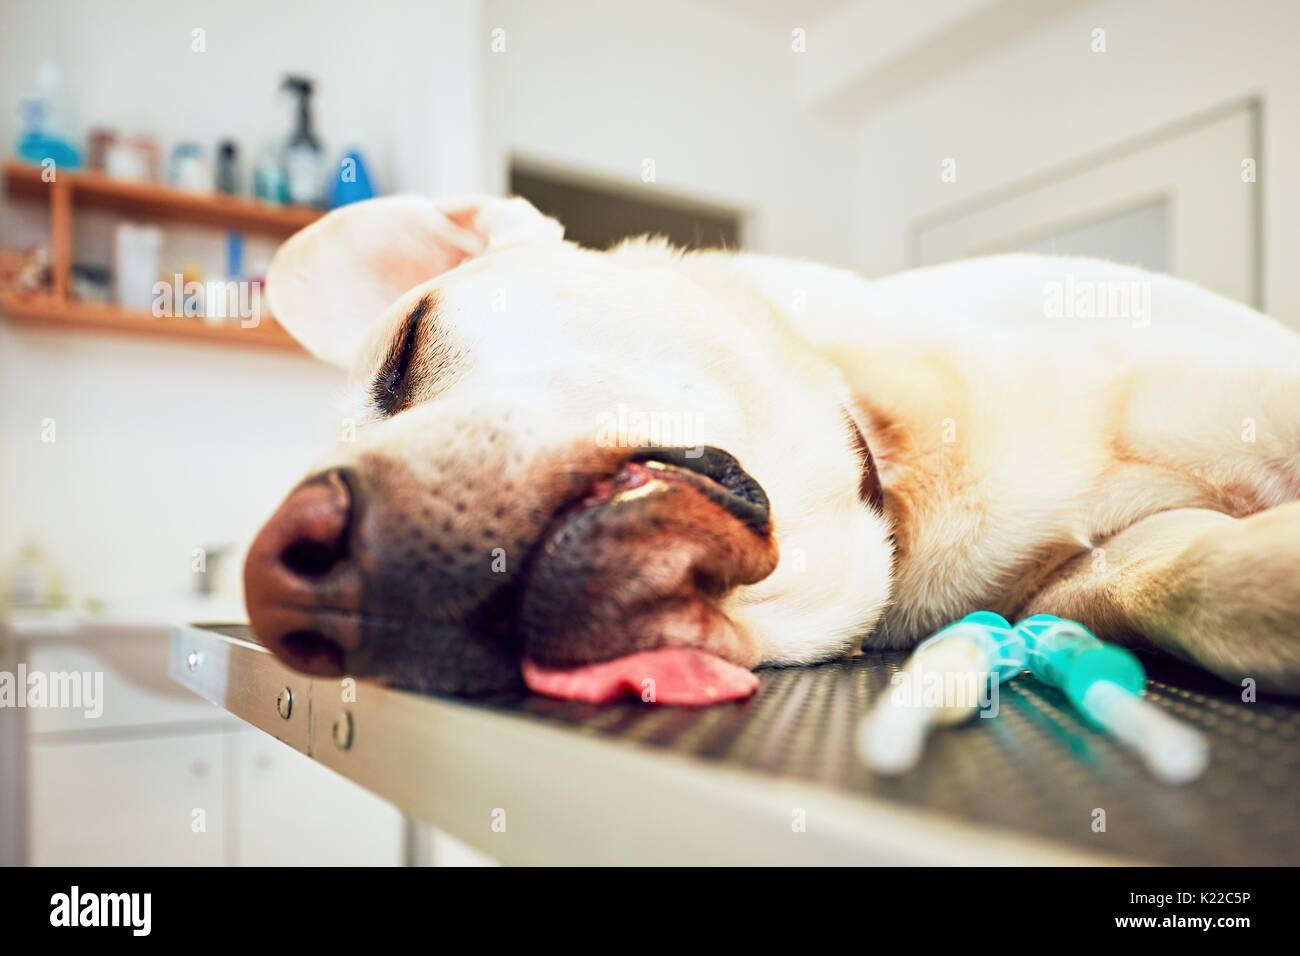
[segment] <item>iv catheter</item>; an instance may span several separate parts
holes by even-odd
[[[932,727],[957,725],[973,716],[985,701],[990,688],[1024,671],[1026,656],[1025,637],[998,614],[979,610],[940,630],[919,645],[901,672],[894,677],[895,692],[884,694],[860,724],[857,742],[859,755],[872,770],[884,774],[904,773],[918,762],[927,736]]]
[[[1141,664],[1129,651],[1102,642],[1081,624],[1041,613],[1022,621],[1014,630],[1022,636],[1027,652],[1027,665],[1034,676],[1062,690],[1078,711],[1094,726],[1104,730],[1137,753],[1155,776],[1168,783],[1183,783],[1199,777],[1208,762],[1209,748],[1204,735],[1172,718],[1141,697],[1147,679]]]

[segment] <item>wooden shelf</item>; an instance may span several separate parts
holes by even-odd
[[[0,292],[0,311],[8,321],[43,330],[73,329],[142,335],[193,341],[278,349],[303,356],[304,351],[275,320],[265,316],[255,328],[244,328],[236,321],[214,323],[200,318],[156,317],[148,312],[73,300],[69,292],[72,263],[72,223],[74,207],[109,211],[127,218],[255,233],[278,238],[287,237],[320,217],[322,211],[304,207],[271,205],[218,194],[196,194],[161,185],[120,180],[92,171],[59,171],[53,182],[46,182],[39,166],[10,160],[4,166],[5,190],[12,199],[40,201],[49,207],[51,290],[47,295],[19,296]]]
[[[67,187],[72,201],[82,208],[115,212],[127,217],[250,232],[271,236],[286,237],[321,217],[322,211],[313,208],[274,205],[226,195],[193,193],[158,184],[120,180],[95,171],[59,171],[54,182],[44,181],[41,167],[11,160],[4,167],[6,189],[10,197],[50,201],[57,187]]]
[[[99,332],[120,333],[284,350],[301,353],[300,345],[273,319],[264,316],[256,327],[244,328],[236,321],[210,322],[201,318],[156,317],[146,311],[126,309],[113,305],[57,300],[48,296],[20,297],[9,295],[0,297],[0,308],[10,323],[43,330],[60,330],[75,329]]]

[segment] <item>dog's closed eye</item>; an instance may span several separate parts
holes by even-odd
[[[413,362],[420,340],[422,327],[433,306],[432,296],[426,295],[410,311],[391,340],[389,348],[371,386],[371,397],[378,409],[386,416],[392,416],[410,406],[417,382]]]

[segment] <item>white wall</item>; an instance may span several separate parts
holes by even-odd
[[[224,542],[245,544],[282,494],[336,438],[341,375],[312,360],[268,352],[22,329],[0,322],[0,567],[29,535],[55,560],[73,592],[118,602],[169,601],[191,587],[191,549]],[[481,80],[475,75],[483,41],[478,0],[390,0],[381,7],[338,0],[306,4],[226,0],[216,3],[139,0],[112,4],[73,0],[6,0],[0,7],[0,141],[7,156],[15,135],[14,102],[29,89],[38,63],[58,62],[82,126],[103,125],[158,135],[165,150],[182,137],[206,144],[233,135],[248,157],[261,142],[287,133],[287,114],[272,95],[284,72],[301,71],[318,79],[316,124],[332,153],[348,135],[360,135],[384,190],[459,192],[482,188]],[[0,244],[34,241],[46,228],[36,209],[6,201],[0,204]],[[104,255],[93,222],[77,235],[79,256]],[[41,422],[55,419],[57,441],[41,442]],[[193,29],[206,30],[206,53],[191,51]],[[232,566],[224,583],[236,584],[239,568]]]
[[[843,241],[853,215],[843,198],[851,176],[853,140],[848,128],[802,111],[797,71],[799,54],[791,50],[791,26],[730,17],[700,3],[666,0],[649,5],[568,0],[556,4],[509,0],[488,0],[486,28],[505,30],[506,50],[485,56],[489,155],[496,184],[505,184],[509,156],[558,165],[641,187],[642,160],[654,159],[659,190],[736,206],[746,213],[746,244],[760,250],[843,263],[853,254]]]
[[[22,331],[0,328],[0,489],[0,552],[8,557],[30,535],[57,564],[74,592],[115,602],[149,599],[172,604],[191,586],[191,550],[196,547],[246,543],[278,499],[338,433],[334,375],[309,359],[241,350],[206,351],[195,347],[66,333]],[[47,443],[41,438],[44,419],[54,419],[56,441]],[[235,585],[239,568],[230,568],[223,585]]]
[[[1300,32],[1300,7],[1289,0],[1240,0],[1230,3],[1190,0],[1104,0],[1087,6],[990,56],[944,76],[863,123],[859,138],[860,162],[856,175],[856,264],[871,275],[904,268],[907,228],[919,217],[1241,97],[1263,97],[1264,129],[1259,186],[1264,189],[1265,301],[1268,312],[1300,325],[1300,179],[1292,172],[1300,167],[1300,75],[1293,47]],[[939,163],[948,156],[957,159],[957,182],[942,183]],[[1106,29],[1106,53],[1090,52],[1092,29]],[[1235,166],[1224,175],[1240,176]]]
[[[0,8],[0,87],[4,92],[0,137],[7,154],[15,130],[14,101],[31,87],[37,64],[49,60],[61,66],[82,126],[104,125],[161,136],[165,148],[181,138],[211,146],[228,135],[239,139],[246,159],[263,143],[280,140],[290,129],[291,101],[273,96],[285,73],[298,72],[316,78],[315,115],[317,130],[332,155],[354,134],[368,147],[382,186],[430,192],[477,188],[477,177],[464,171],[481,163],[478,52],[481,48],[480,0],[387,0],[373,4],[326,0],[309,3],[276,3],[260,0],[135,0],[107,4],[87,0],[7,0]],[[206,52],[192,50],[194,30],[204,30]]]

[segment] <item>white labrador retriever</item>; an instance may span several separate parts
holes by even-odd
[[[245,565],[249,615],[257,634],[291,665],[314,674],[370,676],[411,688],[479,694],[519,682],[557,695],[599,700],[649,674],[661,701],[696,703],[748,693],[756,664],[813,662],[867,647],[903,647],[977,607],[1015,618],[1042,611],[1078,619],[1109,640],[1153,642],[1231,680],[1300,693],[1300,336],[1262,315],[1185,282],[1103,262],[1019,255],[967,261],[874,281],[814,264],[726,251],[683,253],[649,240],[598,253],[563,241],[561,227],[520,199],[444,201],[398,196],[342,208],[304,230],[280,248],[267,287],[275,314],[311,352],[354,370],[357,439],[292,493],[258,538]]]

